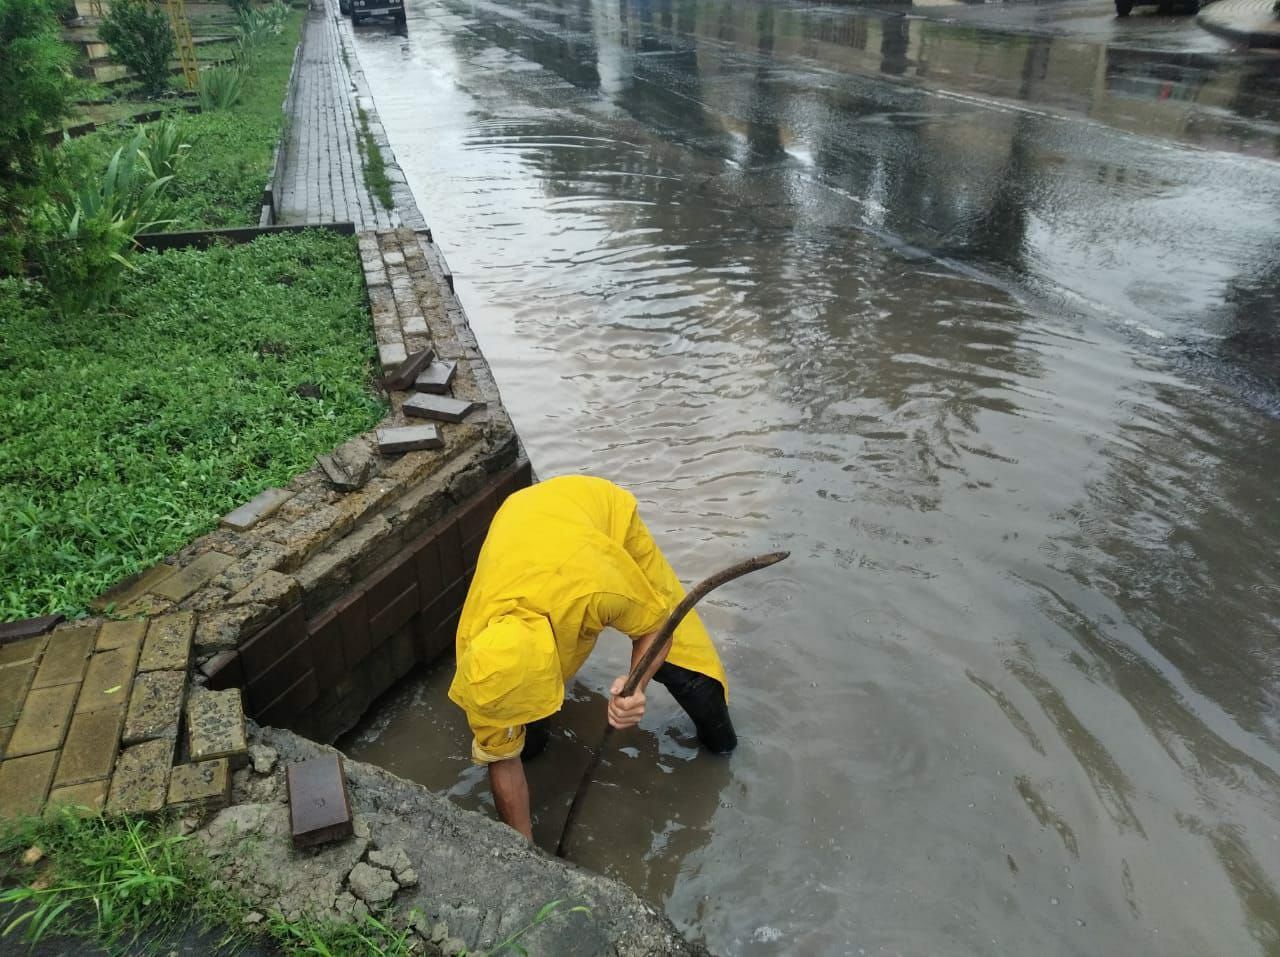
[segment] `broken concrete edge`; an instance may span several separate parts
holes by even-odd
[[[526,925],[549,901],[565,901],[548,920],[519,939],[531,955],[625,955],[633,957],[699,957],[707,951],[687,941],[668,919],[623,885],[543,853],[506,826],[372,765],[341,758],[338,751],[283,730],[250,726],[250,747],[262,760],[233,774],[233,806],[205,818],[191,838],[204,851],[223,890],[257,913],[277,912],[290,921],[301,919],[353,921],[373,912],[398,929],[411,929],[427,953],[449,952],[449,942],[475,950],[489,949]],[[293,846],[286,780],[292,769],[322,758],[342,760],[353,819],[349,837],[298,850]],[[579,905],[588,912],[570,912]]]

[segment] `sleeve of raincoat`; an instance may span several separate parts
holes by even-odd
[[[492,727],[476,723],[468,713],[468,722],[473,733],[472,752],[473,763],[485,765],[515,757],[522,752],[525,741],[525,727],[503,728]]]

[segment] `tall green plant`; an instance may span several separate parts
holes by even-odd
[[[170,61],[175,54],[175,42],[167,15],[158,5],[147,0],[113,0],[99,31],[100,38],[109,45],[115,57],[139,77],[147,94],[156,95],[168,86]]]
[[[132,268],[126,256],[139,234],[164,223],[158,213],[172,174],[156,175],[158,169],[175,169],[181,153],[163,132],[154,139],[144,130],[138,132],[128,146],[117,149],[101,178],[82,186],[76,193],[47,204],[40,215],[45,237],[35,250],[42,278],[58,312],[65,317],[99,310],[109,304],[124,271]]]
[[[45,133],[69,113],[73,81],[69,73],[71,49],[59,39],[57,22],[50,0],[0,0],[0,93],[5,105],[0,110],[0,275],[20,271],[27,237],[26,225],[30,210],[44,199],[48,160]]]
[[[241,69],[237,64],[212,68],[201,73],[199,88],[199,100],[202,110],[207,111],[229,109],[239,101],[243,86],[243,75]]]

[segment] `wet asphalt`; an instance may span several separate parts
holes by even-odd
[[[685,717],[658,691],[643,725],[606,764],[583,819],[577,860],[628,882],[716,952],[754,954],[1274,954],[1280,951],[1280,507],[1280,336],[1280,57],[1239,51],[1182,17],[1145,6],[1121,22],[1100,2],[859,6],[734,0],[410,0],[406,31],[377,23],[357,30],[357,49],[395,152],[456,274],[458,289],[538,473],[595,471],[633,488],[649,526],[685,580],[747,554],[788,547],[794,558],[774,575],[715,595],[703,614],[725,657],[742,746],[728,762],[698,753]],[[406,683],[345,743],[351,753],[438,788],[468,807],[490,808],[482,773],[469,765],[466,724],[445,697],[448,664]],[[538,842],[551,847],[626,648],[604,639],[561,714],[555,740],[531,770]]]

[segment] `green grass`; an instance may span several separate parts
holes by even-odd
[[[394,208],[390,182],[386,175],[384,158],[378,145],[370,132],[367,113],[363,108],[357,108],[362,129],[358,142],[363,160],[365,183],[371,194],[388,210]]]
[[[269,175],[273,153],[284,123],[282,107],[304,13],[293,9],[281,34],[263,40],[245,77],[243,95],[232,109],[182,117],[183,138],[194,146],[189,159],[172,188],[172,201],[166,217],[175,220],[167,229],[181,230],[257,224],[262,192]],[[128,141],[133,131],[128,125],[101,130],[63,145],[61,149],[70,165],[95,172],[104,168],[113,152]]]
[[[135,256],[115,311],[88,320],[54,321],[34,287],[0,279],[0,469],[0,620],[59,612],[77,614],[100,592],[215,527],[218,517],[268,486],[282,484],[313,465],[313,457],[377,423],[385,408],[369,388],[374,348],[354,240],[326,232],[266,237],[244,246]]]
[[[0,867],[4,868],[0,903],[12,907],[2,931],[6,939],[21,935],[34,942],[46,936],[73,932],[111,945],[185,915],[196,872],[194,861],[183,846],[184,839],[146,821],[124,819],[108,823],[100,817],[79,817],[67,810],[44,819],[34,818],[21,821],[0,839]],[[24,866],[20,859],[26,848],[39,848],[43,856],[35,863]]]
[[[81,937],[123,952],[164,952],[157,944],[137,946],[138,938],[195,925],[208,930],[221,927],[219,953],[234,953],[254,935],[266,936],[288,954],[312,957],[407,957],[415,952],[413,931],[401,926],[418,917],[414,910],[406,923],[390,910],[349,922],[304,918],[291,923],[275,910],[257,931],[244,927],[249,905],[221,887],[215,865],[198,851],[200,845],[177,833],[171,823],[122,817],[110,819],[63,810],[42,818],[25,818],[0,830],[0,907],[8,908],[0,934],[0,951],[7,953],[17,938],[32,944],[48,938]],[[591,912],[584,906],[565,907],[559,899],[544,905],[532,919],[489,951],[489,956],[527,954],[521,939],[555,917]],[[33,849],[39,851],[29,863],[22,856]]]

